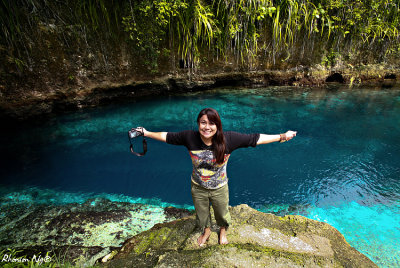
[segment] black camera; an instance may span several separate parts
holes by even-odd
[[[144,134],[143,128],[139,127],[140,128],[132,128],[132,129],[128,131],[128,135],[130,144],[130,151],[135,155],[139,156],[143,156],[146,154],[147,150],[147,144]],[[131,140],[139,136],[143,136],[143,151],[142,153],[138,153],[134,151],[133,145]]]

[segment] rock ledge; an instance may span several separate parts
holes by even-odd
[[[346,242],[342,234],[333,227],[328,224],[316,221],[300,216],[291,216],[280,217],[270,214],[263,213],[253,209],[245,204],[230,208],[233,222],[228,231],[229,245],[218,245],[217,227],[213,226],[211,235],[207,245],[201,249],[195,243],[200,231],[195,229],[195,215],[187,217],[167,223],[157,224],[151,229],[135,236],[125,242],[122,248],[116,250],[99,260],[106,267],[198,267],[202,266],[213,267],[377,267],[372,261],[352,247]]]

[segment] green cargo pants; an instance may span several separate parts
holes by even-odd
[[[198,185],[197,185],[192,182],[191,186],[191,190],[193,202],[195,207],[196,217],[196,225],[201,228],[211,227],[210,201],[213,208],[216,222],[219,227],[224,227],[228,228],[231,222],[231,218],[228,207],[229,205],[229,193],[228,184],[227,184],[220,188],[216,189],[207,189]]]

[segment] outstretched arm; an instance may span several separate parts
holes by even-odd
[[[144,128],[142,127],[143,134],[146,138],[147,137],[164,142],[166,142],[166,140],[167,132],[152,132],[148,131]]]
[[[287,141],[293,138],[298,133],[295,131],[287,131],[286,133],[282,134],[272,135],[264,134],[260,134],[259,140],[257,141],[257,145],[264,144],[266,144],[274,142],[282,142]]]

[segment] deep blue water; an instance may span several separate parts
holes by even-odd
[[[145,157],[137,157],[130,154],[127,132],[131,127],[142,126],[151,131],[177,131],[197,128],[195,121],[198,113],[203,107],[214,107],[221,115],[224,129],[248,133],[277,134],[290,129],[298,131],[297,138],[282,144],[277,143],[237,150],[232,154],[228,166],[231,205],[245,203],[259,210],[268,212],[301,214],[310,218],[326,222],[337,228],[351,245],[369,257],[381,267],[400,267],[400,158],[400,89],[302,89],[278,87],[262,89],[227,89],[141,100],[133,103],[84,110],[55,118],[46,123],[22,126],[18,129],[10,129],[1,135],[1,193],[3,200],[28,199],[34,202],[77,202],[95,195],[106,195],[116,200],[171,204],[184,207],[192,206],[190,190],[191,160],[185,148],[166,144],[158,141],[148,140],[148,152]],[[135,148],[141,151],[141,137],[135,141]]]

